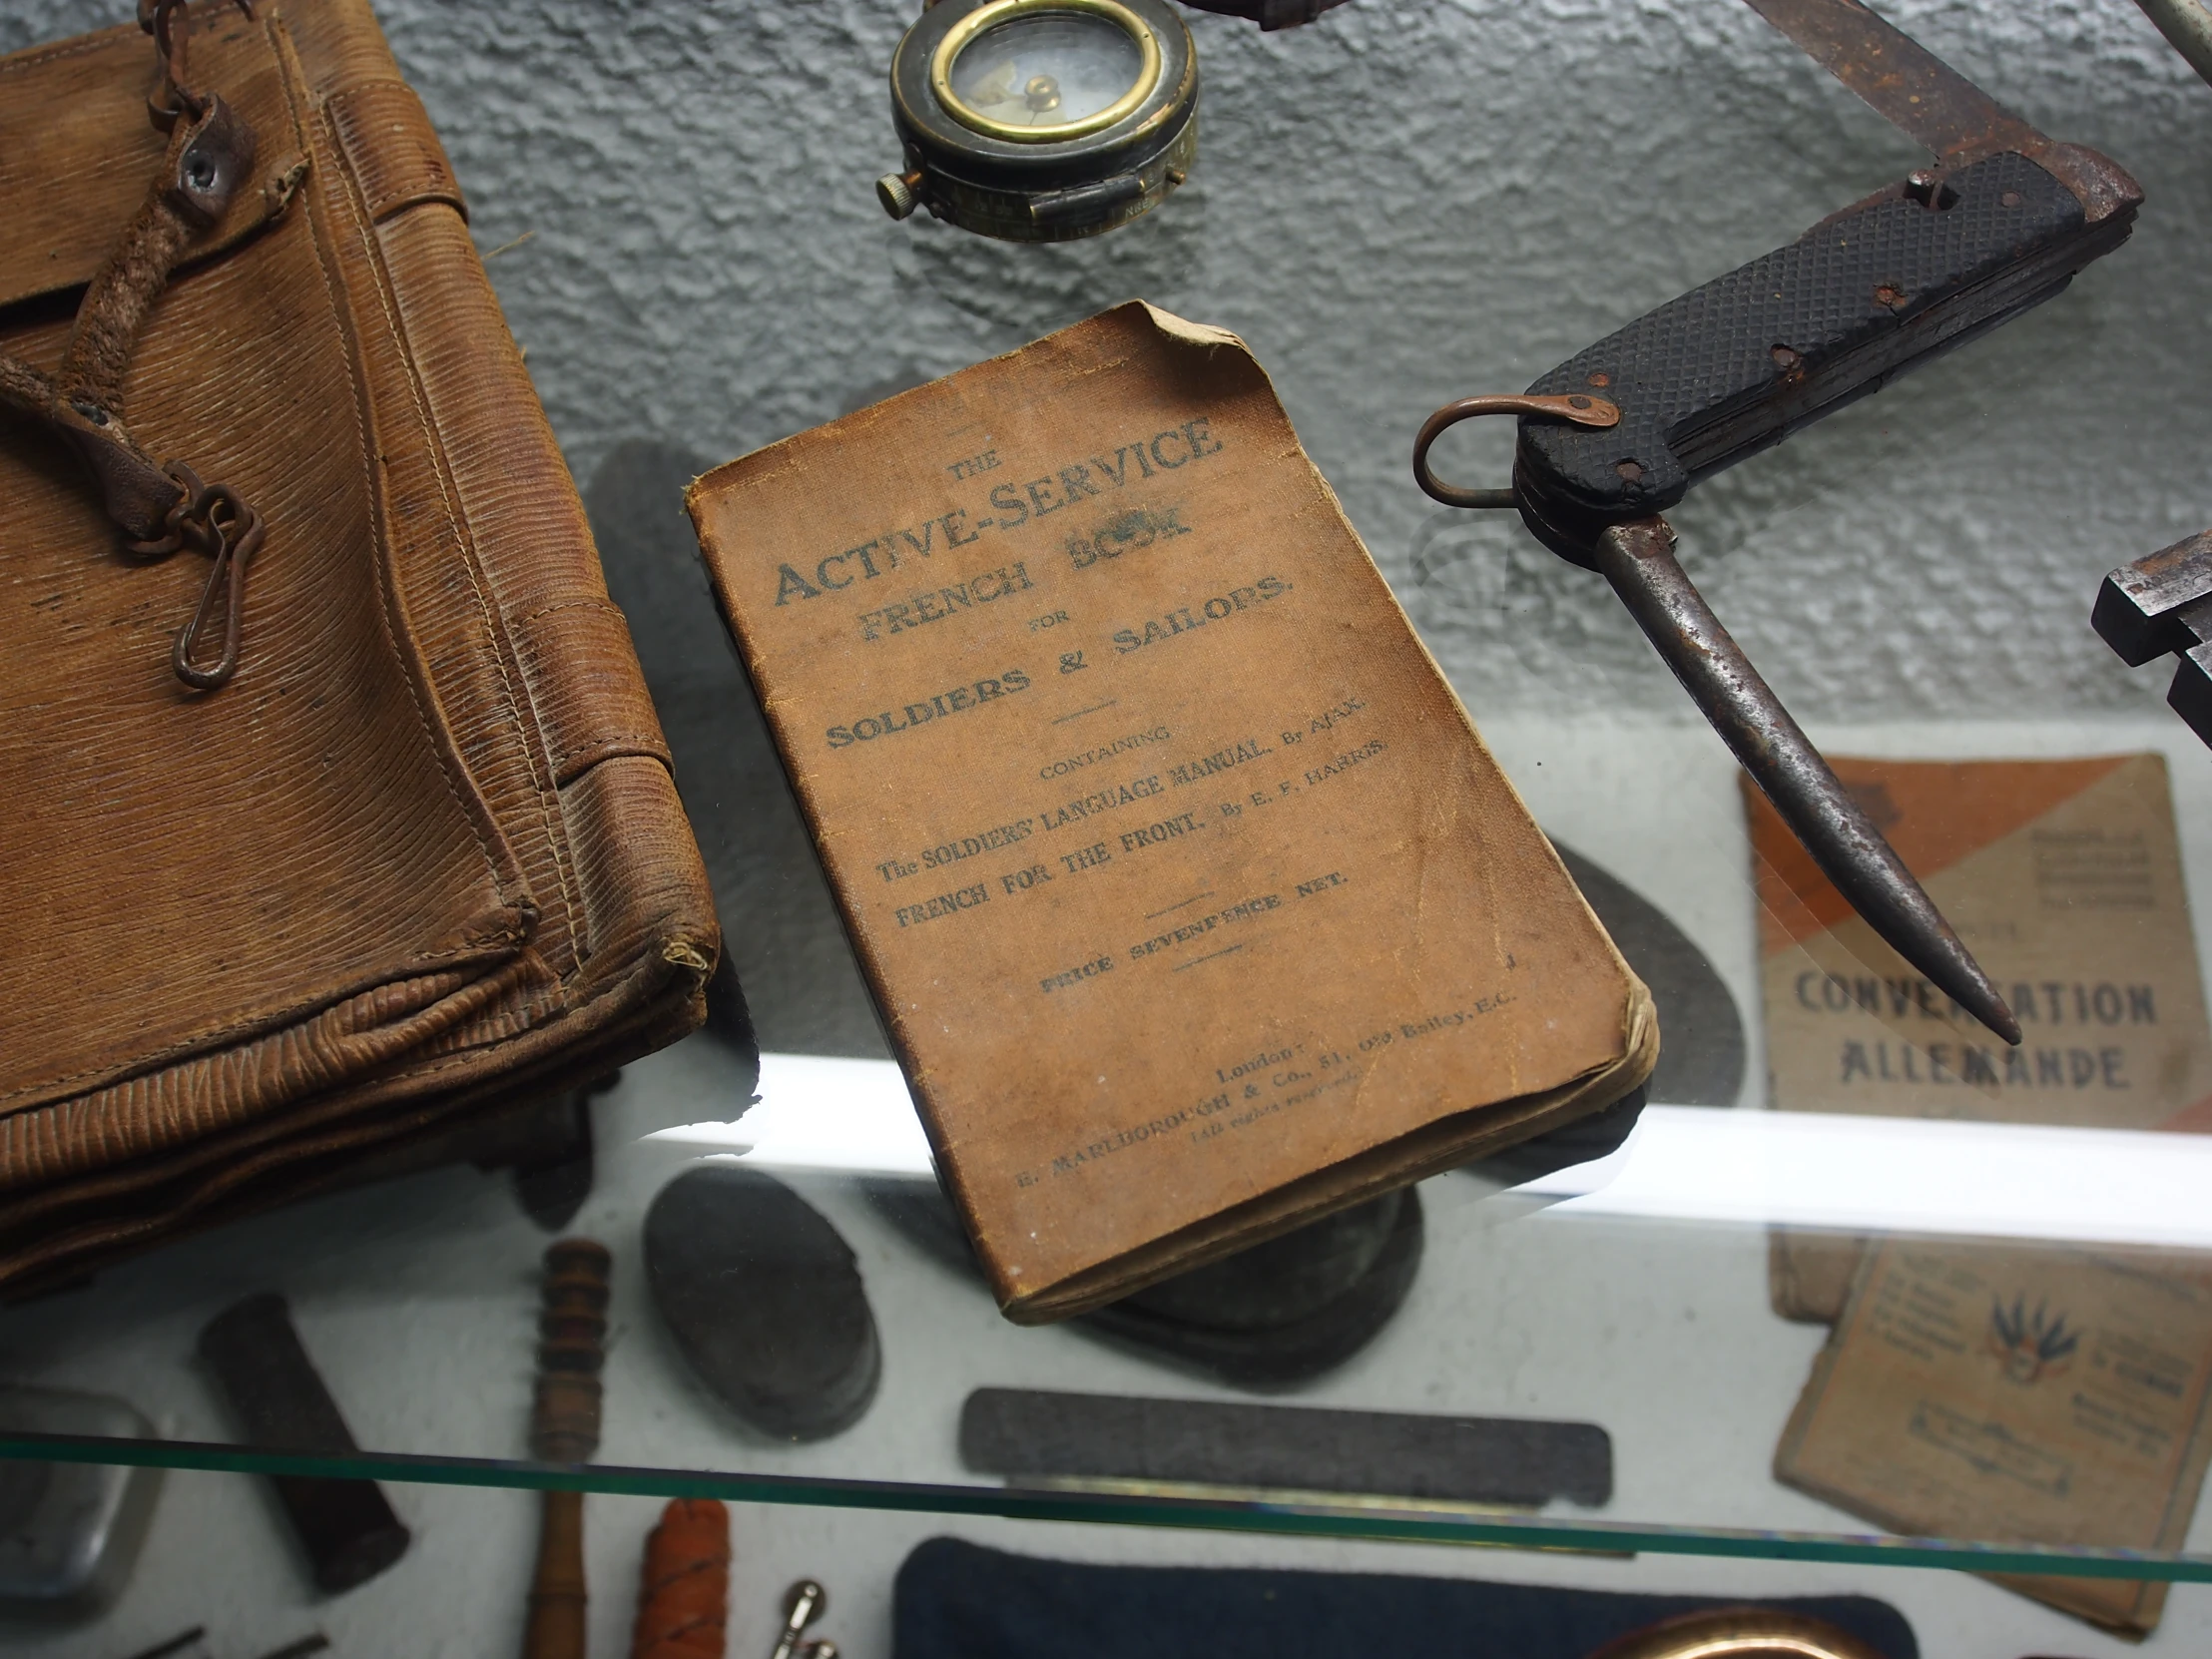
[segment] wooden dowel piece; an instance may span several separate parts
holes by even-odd
[[[531,1435],[532,1455],[547,1462],[587,1462],[598,1446],[610,1255],[603,1246],[586,1239],[566,1239],[546,1251],[538,1371]],[[524,1659],[585,1659],[587,1594],[583,1560],[582,1493],[550,1489],[542,1494],[540,1541],[523,1648]]]

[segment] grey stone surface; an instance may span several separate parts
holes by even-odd
[[[1595,581],[1536,548],[1509,519],[1437,511],[1408,480],[1409,437],[1429,407],[1465,390],[1513,388],[1651,305],[1777,245],[1913,164],[1916,153],[1734,0],[1355,0],[1308,29],[1265,35],[1239,21],[1192,13],[1204,74],[1202,158],[1191,184],[1150,220],[1089,246],[1018,249],[879,214],[869,182],[895,159],[882,79],[907,1],[379,0],[392,45],[447,141],[487,251],[495,283],[579,479],[632,438],[719,460],[830,417],[873,388],[947,371],[1133,294],[1242,332],[1274,373],[1301,433],[1473,710],[1633,707],[1691,718],[1644,645]],[[2146,708],[2163,677],[2123,670],[2086,628],[2087,606],[2103,570],[2212,522],[2201,448],[2211,412],[2204,248],[2212,193],[2211,96],[2127,0],[1890,0],[1888,14],[2053,134],[2102,147],[2139,176],[2150,199],[2134,241],[2054,303],[1704,488],[1678,516],[1689,564],[1722,614],[1806,718],[1861,719],[1943,710],[2012,716]],[[0,50],[123,17],[124,0],[8,0]],[[1503,431],[1469,442],[1464,468],[1503,467]]]

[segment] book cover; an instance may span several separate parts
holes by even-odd
[[[697,481],[688,497],[710,576],[767,716],[950,1192],[1007,1317],[1028,1324],[1061,1318],[1611,1103],[1648,1076],[1659,1042],[1651,1006],[1418,641],[1241,340],[1135,302],[730,463]]]
[[[1775,1457],[1777,1478],[1898,1532],[1977,1543],[2033,1543],[2170,1552],[2184,1547],[2212,1445],[2212,1273],[2200,1257],[2068,1246],[1888,1239],[1864,1252],[1842,1315],[1791,1418]],[[2153,1579],[1997,1574],[1998,1583],[2136,1637],[2156,1627],[2168,1586]]]
[[[2138,753],[2052,760],[1909,761],[1832,757],[1838,775],[1886,833],[1998,985],[2022,1023],[2023,1044],[2008,1049],[1922,977],[1859,919],[1755,789],[1745,786],[1761,914],[1762,1000],[1775,1107],[1788,1110],[2137,1129],[2212,1129],[2212,1050],[2164,759]],[[1826,1323],[1837,1316],[1857,1268],[1858,1239],[1778,1231],[1770,1254],[1773,1303],[1785,1317]]]

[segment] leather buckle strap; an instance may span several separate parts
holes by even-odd
[[[43,420],[78,450],[101,488],[106,513],[128,536],[132,555],[157,561],[187,546],[212,558],[209,578],[193,617],[175,639],[171,664],[178,679],[195,690],[212,691],[230,681],[239,661],[245,570],[264,539],[263,518],[228,485],[207,483],[180,461],[161,468],[129,436],[119,405],[127,368],[148,315],[188,244],[221,221],[241,183],[251,176],[257,144],[253,126],[216,95],[193,90],[188,81],[189,0],[140,0],[140,24],[153,38],[163,80],[148,106],[156,127],[172,134],[161,172],[80,303],[60,373],[53,382],[21,360],[0,354],[0,402]],[[220,617],[222,633],[215,662],[202,667],[203,645]],[[252,18],[251,0],[234,0]]]

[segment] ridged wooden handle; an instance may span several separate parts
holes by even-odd
[[[601,1383],[610,1256],[603,1246],[583,1238],[556,1241],[546,1250],[538,1369],[531,1437],[532,1454],[543,1461],[586,1462],[596,1449],[600,1425]],[[587,1592],[583,1562],[582,1492],[551,1489],[543,1493],[539,1547],[523,1648],[523,1659],[585,1659]]]
[[[598,1446],[601,1410],[601,1388],[610,1255],[604,1247],[588,1239],[563,1239],[546,1250],[538,1368],[531,1438],[532,1455],[543,1461],[574,1463],[587,1462]]]

